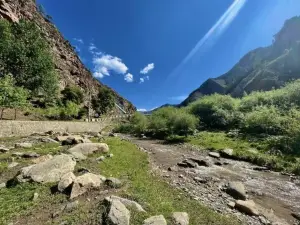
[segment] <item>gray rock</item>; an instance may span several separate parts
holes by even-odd
[[[19,163],[15,162],[13,162],[9,164],[8,167],[9,168],[13,168],[19,165]]]
[[[291,213],[292,216],[299,221],[300,221],[300,213],[292,212],[294,213]]]
[[[234,198],[237,199],[246,200],[247,196],[246,195],[245,187],[244,187],[243,183],[239,182],[229,182],[227,188],[226,187],[226,192]]]
[[[96,158],[96,161],[104,161],[105,159],[105,157],[103,156],[99,156],[101,157]]]
[[[105,184],[112,188],[118,188],[122,187],[123,183],[118,179],[116,178],[110,177],[106,179]]]
[[[168,170],[169,171],[171,171],[178,172],[178,168],[175,166],[171,166],[173,167],[169,167]]]
[[[19,175],[17,176],[17,180],[20,182],[32,181],[42,183],[54,182],[58,182],[61,178],[65,174],[73,171],[76,164],[76,162],[68,155],[58,155],[56,156],[55,156],[51,159],[41,163],[22,168]]]
[[[75,139],[71,138],[67,138],[67,139],[62,141],[61,143],[63,146],[70,145],[74,145],[75,143]]]
[[[123,198],[116,196],[110,196],[104,199],[107,201],[118,200],[122,203],[127,207],[134,209],[135,211],[142,212],[146,212],[141,205],[134,201]]]
[[[210,159],[206,158],[188,158],[191,160],[197,163],[199,165],[197,166],[202,166],[209,167],[213,165],[212,161]]]
[[[0,145],[0,151],[1,153],[5,153],[9,151],[9,149],[4,146]]]
[[[227,158],[231,158],[233,155],[233,151],[234,153],[233,149],[222,149],[224,150],[220,150],[222,151],[220,152],[222,157]]]
[[[258,210],[256,208],[254,201],[250,200],[247,201],[237,200],[235,204],[235,208],[237,209],[241,212],[247,214],[251,216],[258,216],[259,214]]]
[[[102,183],[106,180],[106,178],[100,175],[98,175],[90,173],[86,173],[82,175],[77,177],[73,183],[72,189],[71,192],[70,199],[72,199],[81,195],[85,193],[88,189],[93,188],[93,189],[98,188],[100,187]]]
[[[110,154],[106,157],[111,158],[115,155],[111,154]]]
[[[37,158],[31,160],[32,162],[36,164],[41,163],[53,158],[53,156],[48,154],[49,155],[44,155]]]
[[[34,193],[33,198],[32,196],[32,201],[37,201],[38,200],[39,194],[38,193]]]
[[[82,160],[86,156],[90,154],[96,153],[105,153],[109,152],[109,148],[107,144],[103,143],[80,143],[82,144],[77,144],[77,145],[69,149],[68,152],[76,157],[80,160],[82,157]]]
[[[58,191],[62,192],[67,188],[74,182],[76,178],[74,174],[72,173],[74,172],[69,172],[62,176],[58,184]]]
[[[220,157],[220,153],[216,152],[209,152],[209,156],[215,158],[219,159]]]
[[[79,202],[77,201],[73,201],[75,202],[71,202],[66,205],[63,210],[64,211],[69,212],[67,213],[71,212],[77,208],[78,208]]]
[[[25,143],[17,143],[15,144],[15,148],[32,148],[33,147],[32,143],[28,143],[24,142]]]
[[[231,201],[227,203],[228,207],[233,208],[235,207],[235,202],[233,202]]]
[[[108,205],[106,218],[105,219],[105,224],[114,225],[129,225],[130,216],[130,212],[129,211],[125,206],[125,205],[118,200],[114,200],[110,201],[106,201]]]
[[[172,221],[174,224],[175,225],[189,225],[189,217],[187,213],[185,212],[174,212],[172,215]]]
[[[143,225],[167,225],[167,223],[163,215],[158,215],[160,216],[153,216],[145,220],[144,219]]]
[[[4,182],[2,183],[0,183],[0,189],[5,188],[6,187],[6,183]]]
[[[40,141],[46,143],[59,143],[57,141],[51,138],[47,137],[42,137],[44,138],[40,138]]]
[[[191,160],[186,159],[181,162],[180,162],[176,164],[180,167],[189,168],[194,168],[198,166],[199,165],[195,162]]]
[[[64,135],[66,136],[62,135],[64,136],[59,136],[55,137],[55,140],[60,142],[64,141],[68,139],[75,140],[80,140],[84,139],[82,137],[78,135],[74,135],[70,136],[71,135]]]

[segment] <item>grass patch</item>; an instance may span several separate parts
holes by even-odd
[[[190,216],[190,225],[213,224],[239,224],[235,219],[226,217],[216,213],[196,201],[192,200],[181,192],[169,186],[168,184],[149,172],[148,154],[139,151],[135,145],[129,142],[121,140],[117,138],[108,138],[105,142],[110,146],[110,150],[115,156],[100,163],[100,170],[102,175],[107,176],[111,176],[128,180],[128,188],[122,192],[122,195],[137,201],[146,207],[147,213],[132,213],[131,224],[135,225],[142,224],[143,220],[150,216],[163,214],[168,220],[174,211],[186,211]]]
[[[260,166],[266,166],[273,170],[278,171],[284,171],[297,174],[298,176],[300,173],[300,159],[294,156],[286,155],[279,156],[275,155],[268,154],[267,152],[269,148],[268,143],[266,140],[259,139],[251,137],[239,137],[233,138],[229,137],[223,132],[202,132],[197,135],[188,138],[188,143],[199,146],[204,149],[217,150],[226,148],[230,148],[234,150],[234,156],[238,159],[250,162]]]
[[[15,217],[23,215],[30,215],[33,210],[38,208],[42,206],[46,208],[46,205],[52,205],[61,201],[66,198],[65,195],[60,194],[52,195],[50,189],[53,184],[43,185],[40,184],[24,183],[11,188],[0,189],[0,224],[8,224]],[[37,201],[32,201],[32,197],[35,192],[39,193],[39,197]]]

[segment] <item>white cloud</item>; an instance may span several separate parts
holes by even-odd
[[[140,83],[144,83],[145,81],[145,79],[144,78],[140,78]]]
[[[89,50],[90,52],[94,54],[95,52],[96,49],[97,51],[97,48],[94,43],[90,43]]]
[[[148,110],[141,108],[143,109],[137,109],[138,112],[146,112]]]
[[[94,76],[99,78],[103,78],[105,76],[110,76],[110,73],[113,72],[117,74],[126,74],[128,70],[127,66],[124,64],[120,58],[105,54],[101,53],[96,53],[98,54],[95,54],[93,59],[94,69]]]
[[[152,64],[149,64],[139,72],[142,74],[146,74],[153,70],[154,68],[154,63],[150,63]]]
[[[124,78],[125,81],[129,83],[133,82],[133,75],[129,73],[127,73]]]
[[[84,44],[84,41],[82,39],[78,38],[73,38],[73,40],[81,44]]]

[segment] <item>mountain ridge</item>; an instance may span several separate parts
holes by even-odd
[[[300,78],[300,16],[296,16],[287,20],[286,20],[282,28],[274,37],[273,43],[270,46],[257,48],[249,52],[241,58],[239,62],[233,66],[233,68],[226,73],[216,78],[210,78],[204,82],[201,86],[192,92],[179,106],[185,106],[203,96],[216,93],[221,94],[228,94],[234,97],[241,97],[245,92],[248,94],[254,91],[267,91],[273,88],[280,88],[287,82],[291,80]]]

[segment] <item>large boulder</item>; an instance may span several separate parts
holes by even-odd
[[[247,197],[245,188],[243,183],[239,182],[229,182],[226,189],[226,192],[234,198],[237,199],[246,200]]]
[[[77,177],[74,181],[72,187],[70,198],[71,199],[72,199],[81,195],[85,193],[89,189],[94,188],[92,189],[98,188],[100,187],[102,183],[106,180],[106,178],[100,175],[98,175],[90,173],[86,173],[82,175]]]
[[[235,204],[235,208],[239,210],[239,211],[249,215],[252,216],[258,216],[259,214],[258,210],[257,209],[254,201],[250,200],[247,201],[237,200]]]
[[[125,205],[118,200],[111,200],[113,201],[108,201],[106,202],[108,206],[106,215],[105,220],[105,224],[110,225],[129,225],[130,216],[130,212],[129,211],[125,206]]]
[[[69,149],[68,152],[74,156],[76,158],[80,160],[85,159],[87,155],[92,154],[97,152],[101,153],[105,153],[109,152],[109,148],[107,144],[103,143],[80,143],[82,144],[77,144],[77,145]]]
[[[62,177],[65,174],[73,171],[75,167],[76,163],[73,159],[73,158],[68,155],[58,155],[53,157],[53,158],[41,163],[22,168],[18,176],[17,175],[17,180],[20,182],[32,181],[42,183],[54,182],[58,182]]]
[[[175,225],[189,225],[189,217],[187,213],[185,212],[174,212],[172,215],[172,221],[174,224]]]
[[[116,196],[110,196],[105,198],[106,201],[110,201],[117,200],[124,204],[125,206],[133,209],[136,211],[141,212],[146,212],[141,205],[134,201],[123,198]]]
[[[167,223],[163,215],[158,215],[160,216],[153,216],[145,220],[144,219],[143,225],[167,225]]]

